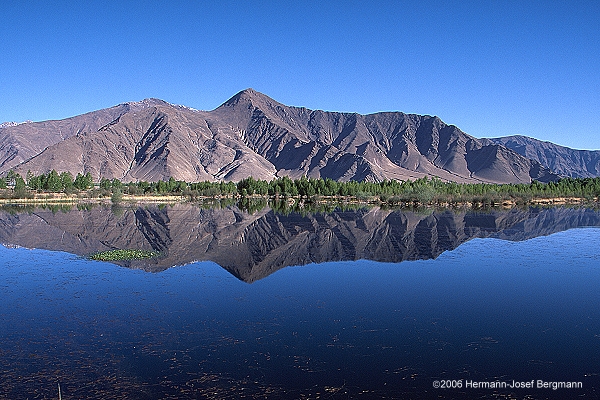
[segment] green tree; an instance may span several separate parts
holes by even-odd
[[[254,194],[254,190],[255,182],[254,178],[250,176],[250,177],[240,180],[237,185],[237,190],[240,195],[245,197],[246,195],[250,195],[250,196]]]
[[[174,192],[177,184],[176,180],[171,176],[167,182],[166,191],[169,192]]]
[[[18,174],[17,174],[15,178],[15,182],[14,189],[16,191],[24,191],[26,188],[26,184],[23,178]]]
[[[67,190],[68,189],[73,188],[74,179],[71,173],[67,171],[60,173],[60,178],[63,190]]]
[[[80,173],[78,173],[75,179],[74,183],[74,187],[80,190],[84,190],[88,189],[93,188],[93,179],[90,173],[89,172],[84,175]]]
[[[63,190],[62,182],[58,173],[53,169],[48,175],[45,184],[44,189],[48,190],[52,192],[59,192]]]
[[[111,187],[114,189],[121,189],[123,188],[123,184],[122,183],[119,179],[115,178],[111,181]]]
[[[112,185],[110,180],[105,178],[101,178],[99,185],[100,189],[109,190],[110,190]]]
[[[74,185],[77,189],[84,190],[85,188],[83,184],[83,175],[80,174],[82,173],[78,173],[75,179],[74,184]]]
[[[42,188],[42,179],[43,174],[38,176],[33,176],[28,177],[27,182],[28,187],[32,190],[41,190]],[[28,176],[29,176],[29,172],[28,171]]]
[[[156,183],[156,192],[161,193],[166,193],[168,190],[168,185],[166,181],[161,180]]]

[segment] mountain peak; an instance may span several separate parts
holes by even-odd
[[[250,103],[256,105],[266,105],[281,104],[268,96],[251,88],[246,89],[241,91],[236,94],[224,103],[223,103],[221,107],[226,106],[233,106],[241,102]]]
[[[239,94],[255,95],[260,93],[258,92],[252,88],[248,88],[239,92]]]
[[[248,88],[241,91],[233,97],[238,96],[244,98],[250,99],[261,98],[267,98],[269,97],[257,91],[252,88]]]

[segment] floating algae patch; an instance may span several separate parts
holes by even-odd
[[[88,257],[93,260],[104,261],[122,261],[137,260],[153,258],[160,256],[160,252],[154,251],[131,249],[117,249],[113,250],[106,251],[94,253]]]

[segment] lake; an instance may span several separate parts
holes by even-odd
[[[0,397],[15,399],[57,399],[59,383],[63,399],[284,398],[597,398],[600,381],[600,212],[591,209],[544,208],[480,211],[408,211],[378,209],[338,210],[328,213],[294,212],[282,215],[268,208],[249,213],[234,206],[210,209],[181,204],[157,207],[0,211],[0,370]],[[161,255],[154,259],[111,263],[88,260],[90,253],[117,248],[157,250]]]

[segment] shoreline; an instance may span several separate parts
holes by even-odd
[[[11,205],[61,205],[94,204],[115,205],[138,204],[191,203],[207,201],[219,201],[224,200],[241,201],[245,200],[250,201],[284,202],[290,207],[306,207],[322,205],[345,205],[386,206],[401,208],[427,207],[434,207],[451,209],[460,208],[510,208],[529,205],[534,206],[586,206],[599,205],[599,199],[595,198],[591,200],[580,197],[570,197],[566,196],[533,198],[525,201],[516,202],[513,198],[487,202],[475,200],[450,202],[446,201],[424,203],[413,201],[402,201],[395,203],[389,203],[381,200],[376,196],[361,198],[354,196],[318,196],[314,197],[292,196],[263,196],[259,195],[245,196],[238,195],[197,196],[193,198],[183,195],[135,195],[123,194],[119,200],[115,202],[110,196],[94,197],[83,195],[70,195],[62,193],[35,193],[33,197],[15,198],[0,198],[0,206]]]

